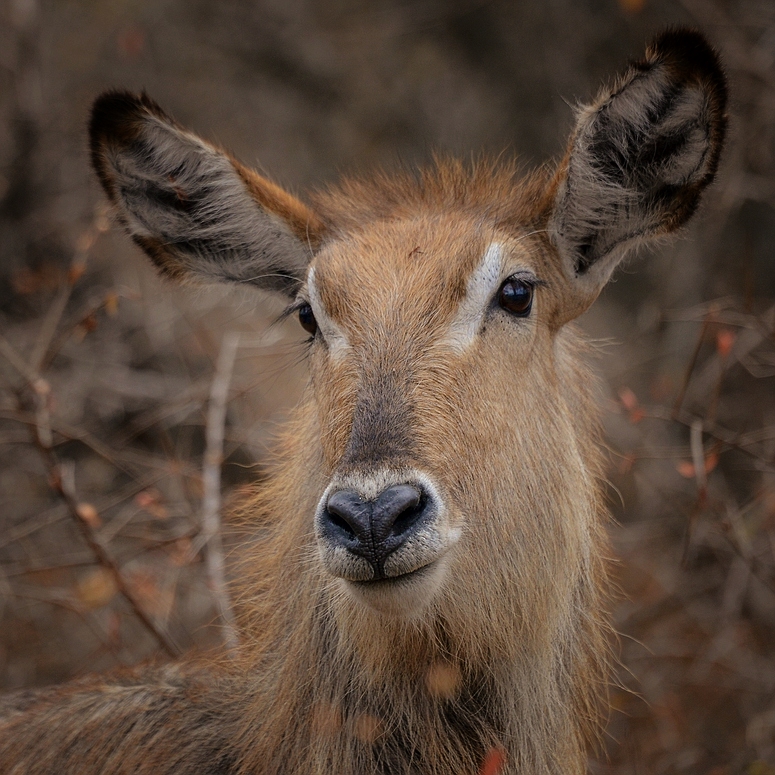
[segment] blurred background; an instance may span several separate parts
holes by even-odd
[[[261,475],[273,435],[304,385],[303,334],[295,321],[271,325],[281,307],[270,298],[222,289],[183,291],[161,281],[111,220],[89,167],[85,128],[92,99],[105,88],[145,89],[177,119],[295,191],[326,184],[346,171],[427,161],[433,149],[518,154],[529,166],[558,158],[572,125],[572,105],[587,99],[660,29],[677,24],[701,28],[722,51],[731,84],[731,135],[719,178],[695,221],[678,240],[629,262],[580,324],[596,342],[607,441],[619,593],[615,610],[622,659],[605,746],[589,763],[593,773],[678,773],[775,775],[775,242],[775,4],[770,0],[37,0],[0,0],[0,685],[8,689],[60,681],[83,673],[218,645],[229,633],[220,625],[219,543],[205,540],[219,526],[202,519],[224,513],[223,556],[237,544],[228,526],[228,501]]]

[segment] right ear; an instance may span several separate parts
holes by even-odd
[[[99,179],[128,233],[163,273],[173,278],[225,281],[251,285],[293,296],[305,277],[311,254],[318,248],[325,230],[322,220],[302,202],[220,150],[182,128],[146,95],[112,91],[99,97],[93,106],[90,125],[91,159]]]
[[[726,80],[717,54],[701,34],[693,30],[675,29],[664,32],[649,47],[643,60],[632,63],[611,89],[604,89],[592,105],[581,108],[569,150],[559,170],[548,225],[549,236],[558,251],[561,267],[574,302],[565,309],[566,320],[576,316],[593,302],[628,249],[675,231],[691,217],[716,173],[726,131]]]

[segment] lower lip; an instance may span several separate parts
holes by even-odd
[[[435,563],[434,561],[429,564],[408,573],[382,579],[366,581],[350,581],[349,583],[360,589],[382,589],[394,586],[400,586],[407,583],[412,583],[430,574]]]

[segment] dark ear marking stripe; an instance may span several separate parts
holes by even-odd
[[[326,226],[310,208],[275,184],[240,164],[231,155],[187,132],[148,96],[120,92],[108,92],[95,101],[90,122],[91,157],[96,173],[127,232],[166,276],[178,279],[195,279],[249,284],[292,296],[303,280],[312,252],[319,248]]]
[[[550,220],[550,232],[572,275],[582,277],[601,261],[608,273],[630,245],[649,237],[674,231],[687,221],[696,210],[703,191],[715,176],[726,131],[727,86],[717,53],[700,34],[692,30],[674,29],[660,35],[649,47],[644,58],[631,64],[613,88],[601,94],[594,105],[581,109],[576,131],[560,171],[556,198]]]

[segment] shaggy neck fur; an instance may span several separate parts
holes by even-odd
[[[557,343],[558,383],[570,386],[563,401],[579,438],[586,471],[569,472],[568,481],[587,483],[573,498],[590,536],[590,551],[569,574],[563,589],[548,589],[552,582],[539,578],[531,589],[483,572],[481,583],[472,587],[470,575],[450,581],[420,618],[410,622],[389,618],[357,605],[317,565],[310,515],[322,486],[309,471],[322,469],[320,461],[310,457],[317,433],[312,406],[304,407],[284,443],[277,474],[242,511],[245,527],[254,535],[266,531],[255,551],[258,563],[246,556],[241,606],[246,635],[246,653],[238,681],[250,697],[240,732],[241,772],[278,775],[296,773],[419,773],[423,775],[478,774],[489,751],[502,748],[508,758],[504,773],[584,773],[587,745],[600,732],[599,704],[604,688],[609,647],[605,610],[604,519],[597,482],[598,464],[590,397],[580,387],[591,383],[575,352],[579,347],[572,332],[565,332]],[[547,499],[546,511],[568,506]],[[543,615],[526,617],[531,602]]]

